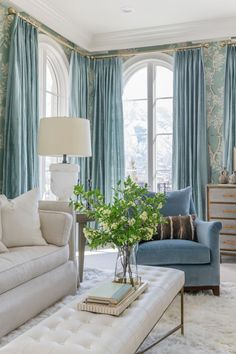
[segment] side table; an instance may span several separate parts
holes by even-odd
[[[76,213],[76,221],[78,224],[78,251],[79,257],[78,266],[78,270],[80,282],[84,281],[83,280],[84,260],[85,247],[86,243],[86,238],[84,234],[83,230],[87,223],[88,222],[93,221],[93,219],[89,218],[86,214]]]

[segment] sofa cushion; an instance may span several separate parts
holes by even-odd
[[[55,211],[43,210],[39,210],[40,217],[40,221],[42,233],[45,239],[49,244],[53,244],[57,246],[63,246],[68,244],[70,236],[71,229],[73,221],[72,215],[68,213]]]
[[[12,289],[21,284],[50,271],[63,264],[67,262],[69,258],[69,246],[59,247],[52,245],[47,246],[19,247],[13,248],[9,248],[9,253],[4,253],[0,255],[0,294]]]
[[[186,215],[188,215],[190,210],[190,204],[192,192],[192,188],[191,187],[187,187],[187,188],[179,190],[168,192],[166,194],[166,198],[167,196],[166,202],[161,211],[161,213],[165,216]]]
[[[210,263],[210,249],[204,245],[200,243],[192,241],[186,240],[177,240],[166,240],[145,242],[139,245],[137,253],[137,260],[138,264],[147,265],[158,265],[199,264],[206,264]]]
[[[4,253],[9,251],[8,250],[4,244],[0,241],[0,253]]]
[[[161,213],[165,216],[187,215],[191,213],[194,213],[194,208],[192,200],[192,187],[187,187],[187,188],[179,190],[167,192],[166,195],[166,201],[162,209],[161,208]],[[148,195],[149,196],[155,195],[155,192],[149,192]]]
[[[0,253],[8,252],[8,250],[4,244],[3,244],[1,240],[2,240],[2,229],[1,214],[1,208],[0,211]]]
[[[6,247],[31,246],[35,246],[48,245],[42,236],[40,225],[40,221],[38,209],[38,189],[34,189],[30,191],[21,195],[15,199],[9,200],[3,195],[0,196],[1,217],[2,221],[2,241]]]

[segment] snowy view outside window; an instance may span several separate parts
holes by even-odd
[[[148,183],[150,189],[157,191],[159,184],[168,183],[171,187],[172,163],[172,122],[173,80],[173,73],[171,69],[165,66],[158,65],[158,61],[149,61],[140,63],[135,69],[126,81],[123,94],[124,118],[125,148],[125,158],[126,176],[130,175],[135,181],[142,185]]]

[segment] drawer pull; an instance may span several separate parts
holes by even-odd
[[[236,229],[236,226],[231,225],[229,226],[225,226],[222,228],[227,229]]]
[[[236,195],[234,194],[224,194],[223,197],[226,198],[236,198]]]
[[[228,209],[229,210],[223,210],[223,213],[236,213],[236,210],[232,210]]]

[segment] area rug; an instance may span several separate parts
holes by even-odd
[[[221,288],[221,297],[214,297],[211,292],[202,292],[195,294],[185,294],[185,335],[181,337],[180,332],[177,332],[162,342],[157,346],[149,350],[146,354],[236,354],[236,283],[222,283]],[[173,304],[167,311],[159,323],[154,329],[144,343],[142,348],[149,345],[154,339],[156,339],[173,327],[174,325],[179,323],[180,309],[180,298],[176,298]],[[0,346],[5,345],[16,337],[35,325],[55,312],[66,304],[75,299],[75,296],[68,296],[62,300],[41,313],[36,317],[0,340]],[[81,285],[76,296],[80,295],[96,284],[99,281],[103,281],[112,272],[92,269],[85,269],[84,281]]]

